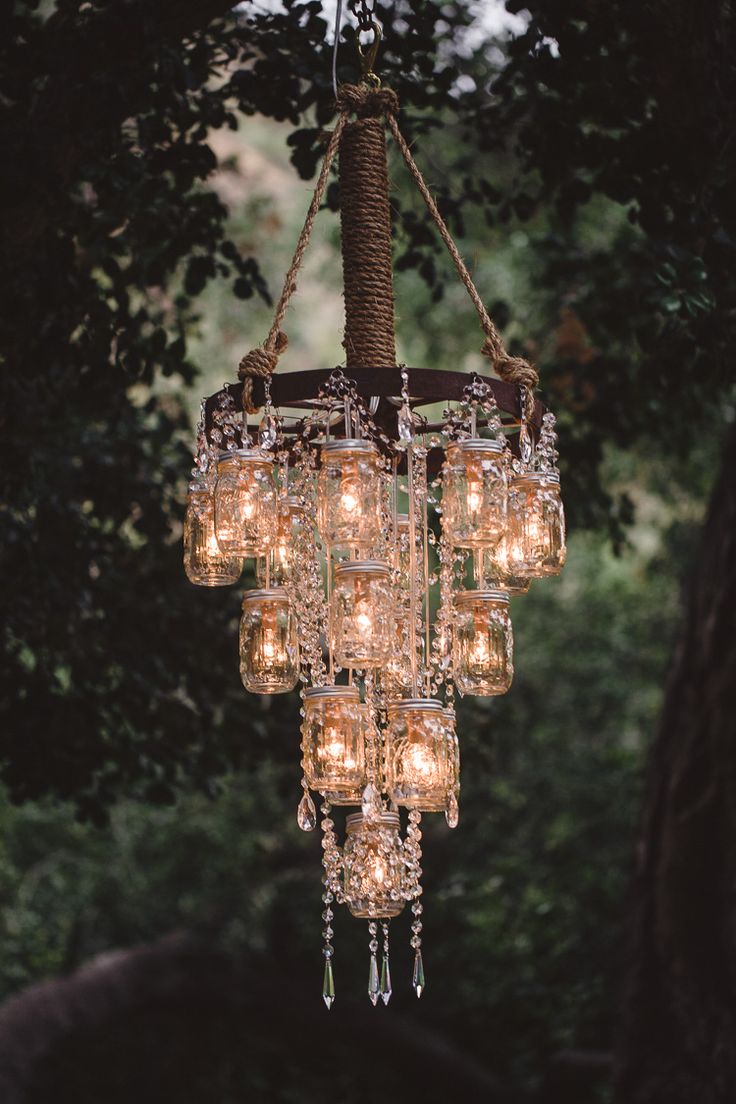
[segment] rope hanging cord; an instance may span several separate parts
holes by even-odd
[[[274,320],[265,343],[246,354],[239,364],[239,378],[243,380],[243,409],[255,414],[252,398],[252,377],[270,378],[288,342],[280,327],[290,300],[296,288],[296,277],[307,247],[335,155],[340,148],[340,197],[346,318],[345,337],[347,367],[395,365],[394,312],[389,203],[385,137],[381,116],[386,116],[387,124],[478,314],[486,338],[481,350],[501,379],[521,387],[525,416],[530,419],[534,409],[533,392],[539,381],[537,370],[525,359],[511,356],[487,311],[461,255],[397,124],[398,99],[392,89],[347,84],[340,86],[337,101],[339,116],[329,142],[307,216],[277,305]],[[354,122],[347,123],[351,112],[358,116]]]
[[[458,273],[477,311],[486,339],[481,350],[503,381],[525,388],[525,412],[527,419],[531,419],[534,408],[533,392],[540,380],[536,369],[524,358],[510,356],[485,306],[444,220],[435,202],[400,130],[394,114],[389,112],[386,119],[392,134],[443,241],[446,246]]]
[[[332,133],[327,147],[317,182],[302,230],[300,234],[292,261],[286,275],[269,333],[263,345],[255,347],[241,359],[238,370],[239,377],[243,382],[243,410],[252,415],[259,408],[253,405],[252,392],[252,381],[254,377],[269,378],[273,375],[280,356],[288,345],[288,338],[280,329],[290,300],[296,289],[296,278],[310,239],[315,219],[323,197],[330,170],[348,117],[346,112],[342,112]]]

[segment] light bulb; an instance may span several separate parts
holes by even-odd
[[[487,664],[490,658],[490,651],[487,636],[484,632],[475,636],[471,650],[471,662],[475,665],[483,665]]]
[[[480,509],[483,503],[482,484],[478,482],[469,482],[467,493],[467,508],[469,513],[477,513]]]
[[[382,857],[378,854],[374,863],[373,872],[373,879],[379,886],[383,885],[386,875],[386,865]]]
[[[415,744],[410,746],[407,757],[409,761],[407,765],[410,771],[417,777],[423,781],[425,781],[431,777],[434,767],[434,761],[431,753],[425,745]]]
[[[247,520],[252,520],[255,510],[255,503],[253,497],[250,495],[244,495],[241,501],[243,517]]]

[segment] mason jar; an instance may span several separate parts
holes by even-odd
[[[240,671],[243,684],[250,692],[268,694],[289,692],[295,688],[299,675],[299,653],[296,618],[287,592],[281,588],[248,591],[243,598],[240,628]]]
[[[261,555],[274,544],[278,522],[277,499],[272,457],[259,449],[242,449],[221,454],[215,489],[215,525],[217,540],[223,552],[244,557],[253,557]]]
[[[534,472],[513,477],[509,495],[509,556],[516,573],[534,577],[558,574],[564,565],[566,554],[564,508],[560,497],[559,474],[544,472]]]
[[[198,585],[211,587],[231,585],[239,580],[243,565],[242,557],[222,552],[216,538],[214,516],[214,501],[211,486],[203,480],[193,480],[189,485],[187,506],[184,524],[183,549],[183,560],[185,572],[190,581]]]
[[[517,565],[521,558],[507,525],[507,530],[496,546],[482,549],[482,577],[489,582],[491,587],[505,591],[511,597],[526,594],[531,586],[531,577],[522,573]],[[512,517],[509,513],[509,525]]]
[[[358,918],[387,919],[399,915],[403,908],[404,872],[403,845],[399,834],[400,825],[398,813],[386,812],[368,822],[361,811],[348,816],[346,820],[346,836],[343,859],[345,900],[351,913]]]
[[[453,637],[453,670],[455,683],[460,693],[466,695],[492,696],[507,693],[513,678],[513,633],[509,610],[509,598],[506,592],[498,590],[459,591],[455,597],[456,616]]]
[[[382,484],[380,452],[373,442],[360,439],[343,439],[323,443],[320,455],[321,463],[317,479],[317,522],[320,535],[325,545],[334,550],[365,549],[374,544],[381,534],[381,514]]]
[[[441,701],[433,699],[406,699],[388,704],[387,757],[387,784],[390,797],[399,806],[428,812],[445,810],[453,782],[453,764],[449,755],[448,724]]]
[[[260,585],[282,587],[293,579],[295,567],[294,561],[295,549],[301,531],[305,523],[305,513],[303,504],[299,496],[286,496],[278,500],[278,508],[276,532],[273,545],[257,562],[257,580]]]
[[[501,539],[506,525],[508,489],[508,472],[504,445],[494,439],[473,438],[453,442],[448,446],[442,472],[442,524],[453,546],[473,548],[493,545]]]
[[[302,728],[304,769],[306,781],[310,789],[321,793],[333,804],[360,804],[366,781],[365,739],[369,720],[365,706],[360,703],[358,687],[350,686],[310,687],[304,691],[304,716]]]
[[[381,561],[364,560],[339,563],[334,570],[331,615],[334,660],[341,667],[362,669],[382,666],[388,659],[393,642],[394,619],[389,566]]]

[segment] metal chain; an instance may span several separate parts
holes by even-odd
[[[374,16],[373,5],[366,0],[347,0],[347,6],[357,20],[359,31],[369,31],[373,28]]]

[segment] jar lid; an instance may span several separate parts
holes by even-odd
[[[338,699],[344,699],[354,701],[359,701],[359,689],[355,686],[325,686],[321,687],[309,687],[304,690],[304,699],[312,700],[325,698]]]
[[[354,452],[359,454],[377,456],[379,455],[379,451],[376,445],[371,441],[367,439],[359,439],[345,438],[343,439],[337,439],[325,442],[321,446],[321,455],[344,452]]]
[[[448,452],[452,449],[457,449],[463,451],[484,452],[498,454],[502,453],[505,448],[505,444],[493,438],[479,438],[466,438],[453,441],[446,446]]]
[[[380,576],[388,576],[390,573],[389,565],[382,561],[372,560],[353,560],[337,564],[334,569],[334,577],[352,574],[366,574]]]
[[[535,471],[518,474],[512,477],[512,486],[520,486],[525,484],[536,485],[552,484],[559,487],[560,479],[559,473],[555,472],[547,472]]]
[[[237,459],[242,461],[255,463],[256,462],[262,463],[266,462],[273,463],[273,459],[272,455],[258,448],[243,448],[239,449],[221,452],[218,457],[218,465],[224,463]]]
[[[400,821],[399,814],[394,812],[383,812],[378,819],[378,824],[383,828],[399,829],[400,825]],[[364,824],[365,818],[362,812],[350,814],[346,817],[346,829],[347,833],[352,833]]]
[[[444,707],[441,701],[437,699],[407,698],[387,703],[387,712],[391,713],[410,710],[417,710],[429,712],[440,712],[444,711]]]
[[[274,598],[288,601],[289,597],[285,588],[263,588],[259,589],[254,589],[246,592],[243,597],[243,602],[255,599]]]
[[[470,590],[460,591],[456,593],[455,598],[456,603],[464,604],[465,602],[482,601],[494,601],[508,604],[509,600],[509,595],[507,591],[500,589],[487,589],[485,590]]]

